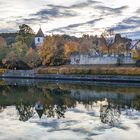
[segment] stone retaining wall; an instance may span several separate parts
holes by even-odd
[[[118,57],[110,56],[101,56],[103,57],[96,56],[82,55],[75,55],[77,56],[73,56],[70,58],[71,62],[70,64],[77,64],[77,65],[81,64],[85,65],[86,64],[117,64],[117,61]],[[124,57],[122,60],[122,64],[135,64],[135,61],[130,57]]]

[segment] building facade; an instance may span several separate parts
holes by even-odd
[[[44,35],[44,34],[41,28],[40,28],[37,33],[32,43],[31,47],[34,49],[38,48],[43,45],[45,36]]]
[[[113,56],[115,55],[109,56],[104,55],[102,56],[97,55],[81,54],[72,54],[70,57],[70,64],[73,65],[86,65],[93,64],[91,65],[98,64],[117,64],[118,60],[118,56]],[[122,63],[125,64],[135,64],[135,61],[129,56],[124,56],[122,60]]]

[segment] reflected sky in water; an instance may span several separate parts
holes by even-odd
[[[139,86],[134,85],[128,86],[127,84],[123,85],[117,86],[107,84],[95,83],[81,83],[63,82],[33,81],[18,80],[13,80],[13,84],[10,80],[0,80],[0,140],[33,140],[37,138],[40,140],[79,140],[103,140],[105,139],[110,140],[114,139],[115,140],[132,140],[139,139],[140,135],[139,130],[140,132],[140,90]]]

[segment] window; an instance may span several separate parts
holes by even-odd
[[[40,38],[38,38],[38,42],[40,42]]]

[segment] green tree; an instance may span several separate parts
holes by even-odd
[[[23,60],[25,55],[26,55],[28,48],[26,44],[27,43],[25,43],[21,41],[19,41],[15,42],[13,45],[12,43],[12,47],[11,50],[15,52],[17,56],[17,58]]]
[[[30,34],[34,34],[34,32],[31,27],[25,24],[23,24],[19,26],[19,34],[22,35]]]
[[[27,48],[28,49],[26,44],[23,42],[19,40],[19,41],[16,42],[12,44],[12,46],[9,51],[9,53],[7,53],[7,54],[4,60],[3,59],[3,63],[7,68],[11,68],[18,67],[16,68],[20,67],[20,66],[22,62],[22,66],[24,62],[24,58],[27,52]]]
[[[25,57],[24,61],[30,68],[34,68],[40,65],[41,65],[41,60],[36,50],[30,48],[26,54]]]
[[[19,26],[19,29],[18,36],[22,37],[24,42],[25,42],[28,47],[30,47],[31,44],[33,39],[35,36],[35,34],[31,27],[25,24],[23,24]]]
[[[3,63],[2,62],[4,58],[5,58],[9,51],[9,48],[7,47],[1,47],[0,50],[0,66],[3,66]]]

